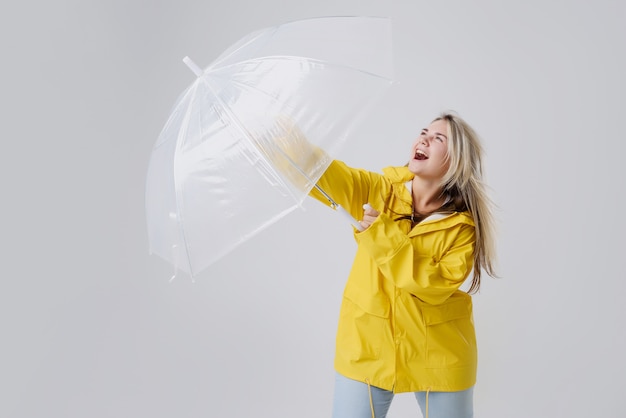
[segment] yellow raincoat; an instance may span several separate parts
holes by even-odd
[[[386,167],[383,175],[349,167],[338,161],[333,161],[318,183],[339,204],[359,220],[363,215],[363,204],[368,202],[381,213],[368,229],[354,234],[358,247],[343,295],[336,341],[335,370],[344,376],[395,392],[436,391],[460,391],[473,386],[476,378],[477,352],[470,295],[458,289],[472,270],[475,240],[473,219],[466,211],[426,219],[411,229],[411,220],[394,220],[400,216],[412,213],[412,196],[405,183],[414,177],[406,167]],[[325,203],[329,203],[315,188],[310,195]]]

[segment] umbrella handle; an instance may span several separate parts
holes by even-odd
[[[335,210],[345,218],[349,223],[360,232],[362,232],[364,229],[359,222],[342,207],[340,205],[336,205]]]

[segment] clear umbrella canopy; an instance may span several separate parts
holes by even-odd
[[[179,98],[152,151],[146,182],[146,213],[151,251],[173,264],[176,270],[182,270],[193,276],[249,238],[299,206],[328,166],[332,156],[342,147],[353,128],[364,115],[368,108],[388,87],[392,78],[391,29],[389,20],[384,18],[334,17],[298,21],[259,31],[240,40],[204,70],[186,58],[197,77]]]

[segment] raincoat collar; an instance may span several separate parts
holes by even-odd
[[[404,185],[408,181],[412,180],[414,178],[414,174],[410,172],[407,166],[398,167],[394,166],[387,167],[382,170],[385,177],[390,181],[394,195],[401,201],[409,207],[412,208],[413,203],[411,194]]]
[[[410,236],[433,231],[447,229],[459,224],[466,224],[474,226],[474,222],[469,212],[447,212],[443,213],[434,213],[415,226],[408,235]],[[383,169],[384,176],[394,185],[393,189],[398,199],[412,205],[412,197],[410,191],[405,187],[405,183],[413,179],[415,175],[410,172],[407,166],[391,166]]]
[[[403,183],[413,179],[414,175],[412,172],[410,172],[407,166],[398,167],[396,166],[390,166],[392,167],[387,167],[383,169],[384,175],[393,183],[399,183],[397,182]]]

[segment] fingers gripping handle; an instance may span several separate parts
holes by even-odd
[[[349,222],[361,233],[364,229],[358,221],[347,212],[344,208],[339,205],[336,205],[335,210],[345,218]]]

